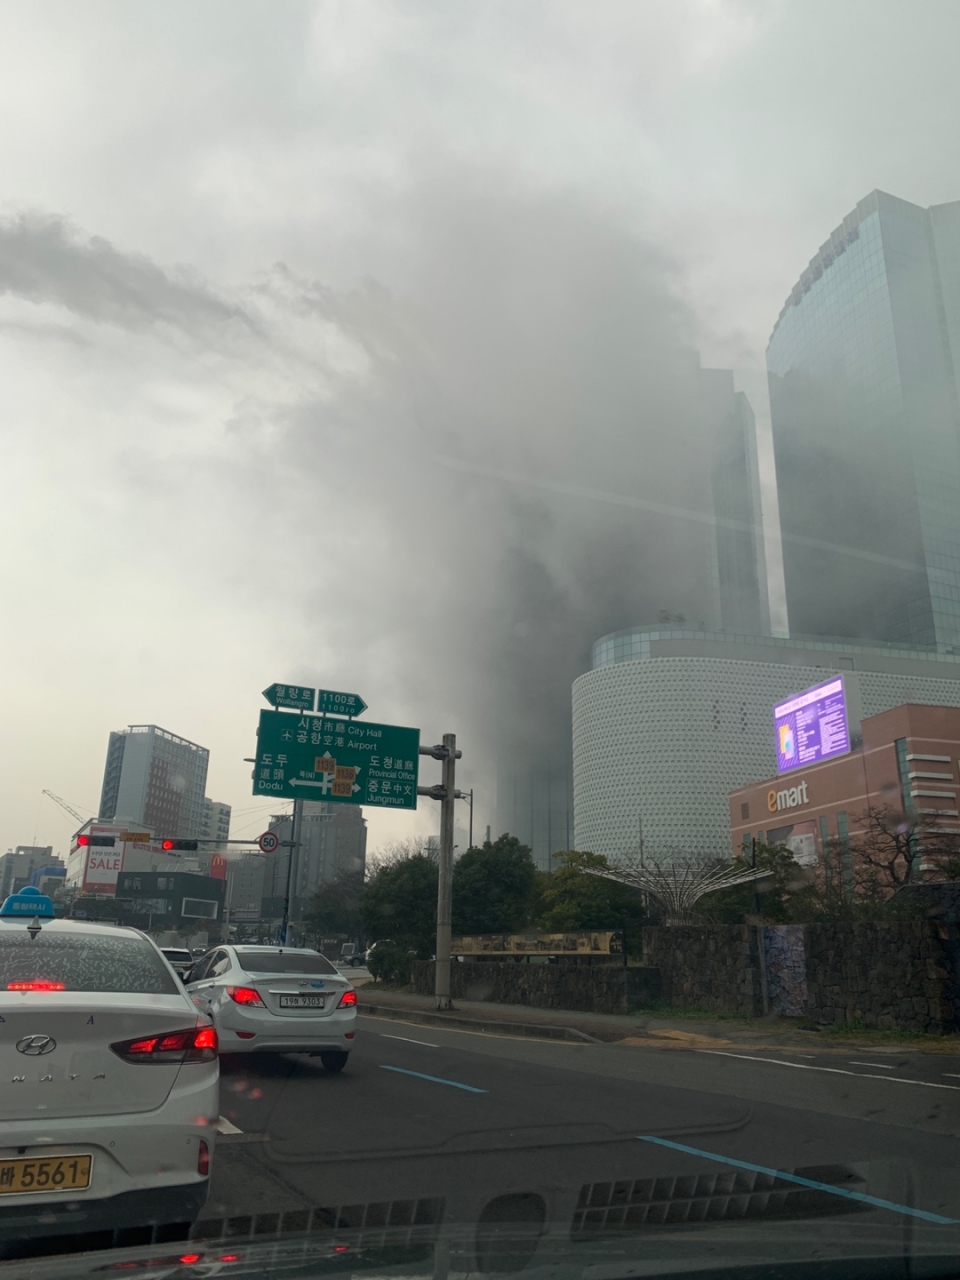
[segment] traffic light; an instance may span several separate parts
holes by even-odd
[[[77,837],[77,843],[79,846],[102,847],[114,847],[116,842],[116,837],[107,835],[99,835],[95,834],[91,835],[82,834]]]
[[[162,842],[163,851],[192,852],[198,851],[198,840],[170,839],[164,839]]]

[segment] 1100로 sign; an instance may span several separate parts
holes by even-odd
[[[419,729],[273,711],[261,711],[253,783],[253,795],[386,807],[416,808],[419,758]]]

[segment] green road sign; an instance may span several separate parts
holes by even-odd
[[[313,711],[314,705],[315,690],[311,688],[274,683],[263,691],[263,695],[273,707],[277,708],[281,707],[299,710]]]
[[[419,729],[328,718],[305,714],[297,716],[279,711],[261,711],[253,783],[254,796],[301,799],[370,806],[416,808],[419,758]]]
[[[330,714],[346,716],[357,716],[367,709],[367,704],[358,694],[319,689],[316,710],[318,714]]]

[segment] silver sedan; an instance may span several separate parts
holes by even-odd
[[[204,956],[186,977],[187,992],[198,1009],[212,1017],[219,1034],[222,1054],[299,1052],[319,1056],[326,1071],[335,1072],[344,1069],[355,1040],[357,995],[349,981],[318,951],[300,948],[268,946],[222,945]]]

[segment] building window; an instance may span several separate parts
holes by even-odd
[[[907,758],[907,741],[905,737],[895,741],[895,745],[902,806],[905,813],[910,812],[913,807],[913,799],[909,776],[909,764]]]
[[[842,892],[845,898],[852,899],[854,888],[852,859],[849,847],[849,833],[848,816],[846,812],[838,812],[836,816],[837,826],[840,876]]]
[[[743,857],[750,857],[752,850],[752,838],[749,833],[745,833],[742,838],[741,851]]]
[[[821,815],[819,819],[821,850],[823,860],[825,881],[825,887],[828,892],[832,889],[833,875],[833,870],[830,853],[828,822],[826,816]]]
[[[749,808],[749,802],[742,802],[740,806],[741,818],[743,820],[749,820],[750,815]]]

